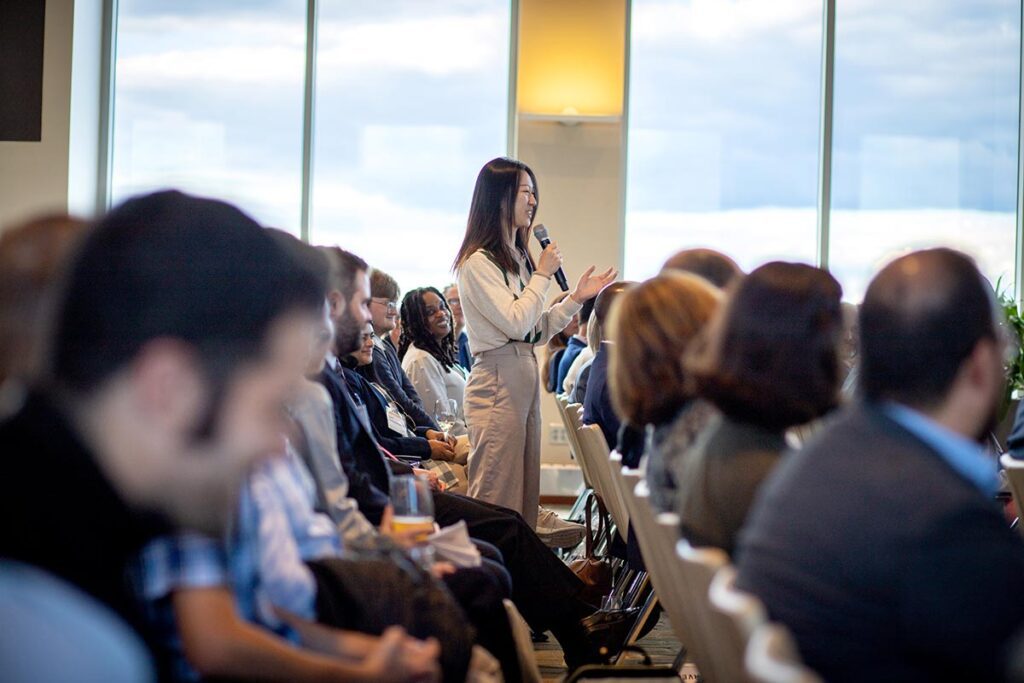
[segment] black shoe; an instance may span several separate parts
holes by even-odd
[[[639,614],[639,607],[621,610],[607,611],[600,610],[588,616],[570,628],[562,629],[554,633],[562,647],[566,664],[570,672],[579,667],[588,664],[607,664],[621,650],[628,634]]]

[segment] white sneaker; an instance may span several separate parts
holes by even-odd
[[[584,538],[586,531],[583,525],[570,522],[562,519],[552,510],[539,506],[536,533],[547,546],[553,548],[570,548],[579,544]]]

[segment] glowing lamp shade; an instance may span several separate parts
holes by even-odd
[[[626,0],[520,0],[518,79],[517,84],[517,110],[524,115],[587,117],[618,117],[622,115],[624,81]]]

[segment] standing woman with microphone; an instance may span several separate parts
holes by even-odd
[[[595,295],[616,277],[612,268],[596,276],[592,265],[581,277],[574,291],[563,302],[544,310],[552,278],[561,275],[562,256],[555,242],[546,246],[535,263],[528,249],[528,237],[538,203],[536,176],[526,164],[506,157],[489,161],[479,172],[472,198],[466,234],[454,264],[457,276],[467,335],[475,359],[466,385],[464,409],[471,447],[469,462],[470,496],[520,512],[529,524],[536,528],[539,499],[541,423],[540,412],[540,376],[534,350],[566,326],[585,301]]]

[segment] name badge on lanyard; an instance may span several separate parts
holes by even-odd
[[[389,402],[387,409],[387,413],[388,425],[391,430],[403,436],[408,436],[409,434],[407,423],[404,415],[394,402]]]

